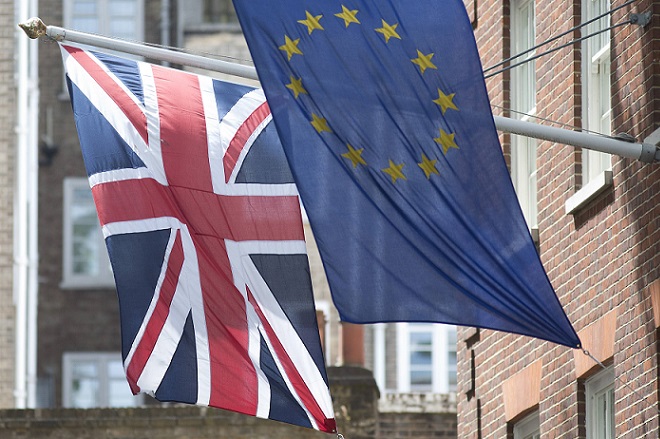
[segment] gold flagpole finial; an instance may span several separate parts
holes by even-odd
[[[19,23],[18,26],[26,33],[28,37],[32,39],[37,39],[47,34],[47,28],[41,19],[37,17],[33,17],[22,23]]]

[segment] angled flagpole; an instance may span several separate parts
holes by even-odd
[[[254,80],[259,80],[256,71],[253,67],[157,47],[150,46],[62,28],[55,26],[47,26],[38,18],[33,18],[19,25],[31,39],[47,36],[57,41],[66,41],[94,46],[171,63],[208,70]],[[646,163],[660,162],[660,145],[643,142],[635,143],[608,137],[537,124],[494,115],[495,127],[500,131],[588,149],[639,160]]]
[[[166,62],[218,72],[249,79],[258,80],[256,70],[252,67],[229,62],[162,48],[115,39],[99,35],[70,30],[55,26],[47,26],[38,18],[32,18],[19,25],[31,39],[47,36],[58,42],[66,41],[76,43],[83,44]]]

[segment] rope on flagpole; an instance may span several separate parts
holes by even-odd
[[[634,394],[638,397],[639,400],[645,402],[649,407],[653,407],[653,404],[649,401],[647,397],[643,395],[634,389],[626,382],[615,374],[615,381],[618,381],[630,390]],[[591,359],[602,368],[604,369],[608,368],[604,364],[592,355],[589,351],[582,347],[582,352]],[[660,409],[656,405],[655,409],[660,415]]]

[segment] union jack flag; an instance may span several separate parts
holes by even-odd
[[[131,391],[149,393],[159,400],[206,405],[332,432],[336,431],[313,302],[298,195],[271,120],[271,114],[262,91],[201,76],[61,44],[72,104],[87,172],[114,273],[120,304],[124,366]]]

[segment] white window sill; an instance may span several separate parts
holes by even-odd
[[[60,289],[70,290],[95,289],[114,289],[115,285],[113,280],[64,280],[59,285]]]
[[[605,190],[613,185],[613,174],[611,170],[606,170],[595,178],[569,198],[565,203],[565,211],[567,215],[574,214],[585,206]]]

